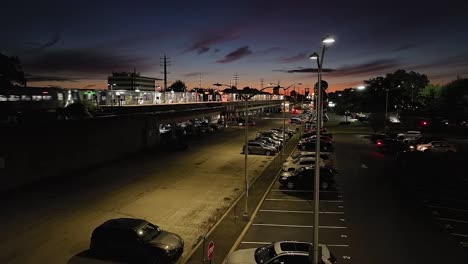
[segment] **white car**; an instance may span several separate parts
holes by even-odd
[[[415,140],[423,135],[422,134],[420,131],[406,131],[408,132],[398,134],[397,137],[398,139],[404,141],[402,142],[407,142]]]
[[[283,171],[292,171],[299,170],[306,167],[315,166],[315,157],[303,157],[305,158],[300,158],[295,160],[289,161],[284,162],[282,167]],[[320,166],[321,167],[325,167],[326,165],[322,158],[319,162]]]
[[[287,264],[310,263],[309,251],[312,244],[307,242],[287,241],[280,242],[275,242],[265,246],[257,248],[242,249],[230,253],[223,262],[223,264],[262,264],[279,263]],[[319,244],[319,252],[321,251],[322,255],[319,259],[319,264],[336,264],[336,257],[331,253],[326,245]]]
[[[433,141],[426,144],[420,144],[416,146],[416,150],[424,152],[446,152],[444,153],[451,152],[457,152],[456,147],[452,144],[449,143],[445,141]]]
[[[287,158],[287,161],[292,161],[301,158],[306,158],[310,157],[315,158],[315,152],[305,151],[301,151]],[[331,157],[329,152],[320,152],[320,158],[323,160],[327,167],[328,167],[332,168],[334,163],[332,158]]]

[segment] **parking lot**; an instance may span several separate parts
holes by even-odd
[[[313,190],[287,190],[282,188],[277,181],[271,187],[264,200],[253,217],[251,225],[232,250],[259,247],[276,241],[291,240],[312,242],[313,238],[314,211]],[[340,181],[340,174],[336,176],[336,186],[328,190],[320,192],[319,238],[321,244],[326,244],[338,260],[339,263],[351,263],[351,250],[349,240],[349,234],[344,211],[343,195],[341,190]]]

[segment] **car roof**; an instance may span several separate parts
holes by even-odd
[[[289,241],[281,241],[283,242],[278,242],[274,243],[275,252],[279,255],[292,252],[296,252],[302,254],[308,255],[309,253],[309,247],[313,244],[309,242]],[[331,255],[330,252],[327,246],[323,244],[319,244],[319,246],[322,250],[322,256],[324,256],[328,259]]]
[[[115,219],[112,219],[107,221],[101,225],[101,226],[105,228],[126,229],[131,229],[136,230],[145,225],[149,223],[145,220],[141,219],[129,218],[119,218]]]

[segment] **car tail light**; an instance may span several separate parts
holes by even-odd
[[[377,145],[380,145],[378,146],[383,145],[383,142],[379,140],[378,142],[377,140]]]

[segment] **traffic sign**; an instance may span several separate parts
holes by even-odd
[[[207,254],[208,259],[211,260],[213,259],[214,255],[214,249],[215,245],[213,241],[210,241],[208,245]]]

